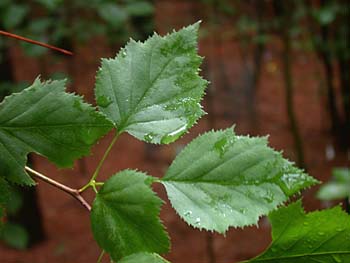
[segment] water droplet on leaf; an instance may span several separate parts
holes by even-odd
[[[149,143],[151,143],[156,136],[156,134],[155,134],[151,132],[152,133],[149,133],[144,136],[144,140]]]
[[[184,214],[185,217],[188,217],[192,215],[192,211],[186,211]]]
[[[226,137],[223,137],[217,141],[216,142],[214,145],[214,150],[218,152],[220,154],[220,158],[221,157],[226,153],[229,148],[234,142],[234,137],[230,138]]]
[[[180,127],[176,130],[163,136],[161,140],[162,145],[163,144],[167,144],[172,142],[179,138],[179,137],[185,133],[187,128],[187,124],[184,124],[184,125]]]
[[[102,107],[106,108],[107,107],[112,103],[112,101],[109,97],[103,96],[98,96],[97,99],[97,104]]]

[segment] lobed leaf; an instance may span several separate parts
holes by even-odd
[[[245,262],[257,262],[302,263],[309,262],[332,263],[344,263],[349,262],[350,256],[350,217],[339,207],[305,214],[300,201],[299,201],[288,206],[272,212],[269,216],[272,226],[272,244],[263,254],[253,259]]]
[[[162,181],[172,205],[180,216],[189,224],[195,227],[210,230],[214,230],[221,233],[225,232],[230,226],[241,227],[257,223],[260,216],[265,215],[287,200],[289,196],[297,193],[304,188],[316,184],[316,180],[308,176],[282,157],[281,154],[268,147],[266,138],[252,138],[245,136],[237,136],[229,129],[224,131],[209,132],[193,140],[176,158],[168,170]]]
[[[203,59],[197,55],[197,38],[199,22],[163,37],[156,34],[143,43],[132,40],[119,53],[115,59],[102,59],[102,65],[97,74],[95,91],[96,99],[99,109],[111,119],[120,132],[126,131],[137,138],[146,142],[167,144],[173,142],[186,132],[204,113],[199,103],[203,95],[207,82],[198,75],[199,67]]]
[[[67,167],[72,165],[74,160],[85,155],[89,154],[90,147],[102,136],[106,134],[113,126],[103,115],[99,113],[91,106],[83,102],[82,98],[72,94],[65,93],[65,81],[40,82],[38,78],[31,86],[20,93],[14,94],[4,99],[0,106],[0,176],[5,176],[7,180],[15,183],[31,185],[35,182],[25,173],[24,168],[26,161],[26,157],[29,152],[35,152],[44,156],[57,165],[61,167]]]
[[[140,172],[129,170],[125,170],[118,173],[105,182],[103,186],[98,193],[94,201],[91,213],[91,220],[92,230],[95,238],[100,247],[110,254],[114,261],[135,253],[144,252],[153,252],[158,253],[167,252],[169,248],[169,239],[159,219],[160,209],[162,202],[151,189],[150,185],[153,179]]]
[[[124,258],[119,261],[119,263],[168,263],[170,262],[161,257],[157,254],[145,253],[136,253],[138,254],[133,254]]]

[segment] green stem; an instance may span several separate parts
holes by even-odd
[[[101,263],[102,261],[103,255],[104,257],[105,252],[103,249],[102,251],[98,258],[97,263]]]
[[[95,171],[92,176],[88,183],[85,185],[80,189],[79,190],[80,193],[83,192],[90,187],[93,187],[96,193],[96,186],[99,185],[103,184],[103,183],[95,181],[99,173],[102,166],[109,154],[114,145],[118,138],[121,133],[122,132],[117,132],[115,136],[109,145],[104,154],[102,158],[98,164]]]

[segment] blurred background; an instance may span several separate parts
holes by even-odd
[[[207,115],[183,138],[169,146],[156,146],[143,143],[127,135],[121,136],[101,171],[101,178],[107,178],[121,169],[136,168],[161,178],[177,153],[195,136],[211,129],[221,129],[233,126],[238,134],[269,135],[270,145],[305,169],[308,173],[327,184],[318,192],[319,186],[306,190],[302,194],[306,211],[330,207],[340,203],[349,211],[350,174],[350,58],[349,35],[349,1],[345,0],[194,0],[190,1],[174,0],[146,1],[141,0],[0,0],[0,29],[70,50],[75,56],[68,56],[26,43],[0,36],[0,99],[31,84],[39,74],[43,80],[67,78],[69,82],[68,90],[82,95],[94,105],[93,91],[96,71],[99,66],[101,57],[113,57],[129,38],[144,40],[155,31],[164,34],[202,19],[199,41],[199,54],[205,57],[201,74],[211,82],[203,102]],[[3,232],[0,236],[0,263],[29,263],[96,262],[100,251],[91,234],[88,213],[71,197],[40,181],[37,188],[14,188],[16,192],[7,206],[8,214]],[[251,258],[264,250],[271,240],[269,223],[265,217],[261,219],[258,226],[230,230],[223,236],[190,228],[172,210],[162,187],[157,185],[155,189],[166,202],[160,214],[172,240],[172,250],[165,257],[175,263],[232,263]],[[92,155],[76,162],[73,169],[59,170],[42,157],[30,154],[30,164],[37,170],[70,186],[79,188],[87,182],[111,140],[110,134],[93,148]],[[87,200],[92,201],[93,193],[86,193]]]

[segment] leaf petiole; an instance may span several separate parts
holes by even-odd
[[[122,131],[118,131],[109,145],[100,161],[97,166],[96,169],[88,183],[78,190],[80,194],[90,187],[92,187],[97,194],[97,191],[96,186],[100,186],[103,185],[103,182],[97,182],[95,181],[104,162],[108,156],[110,152]]]

